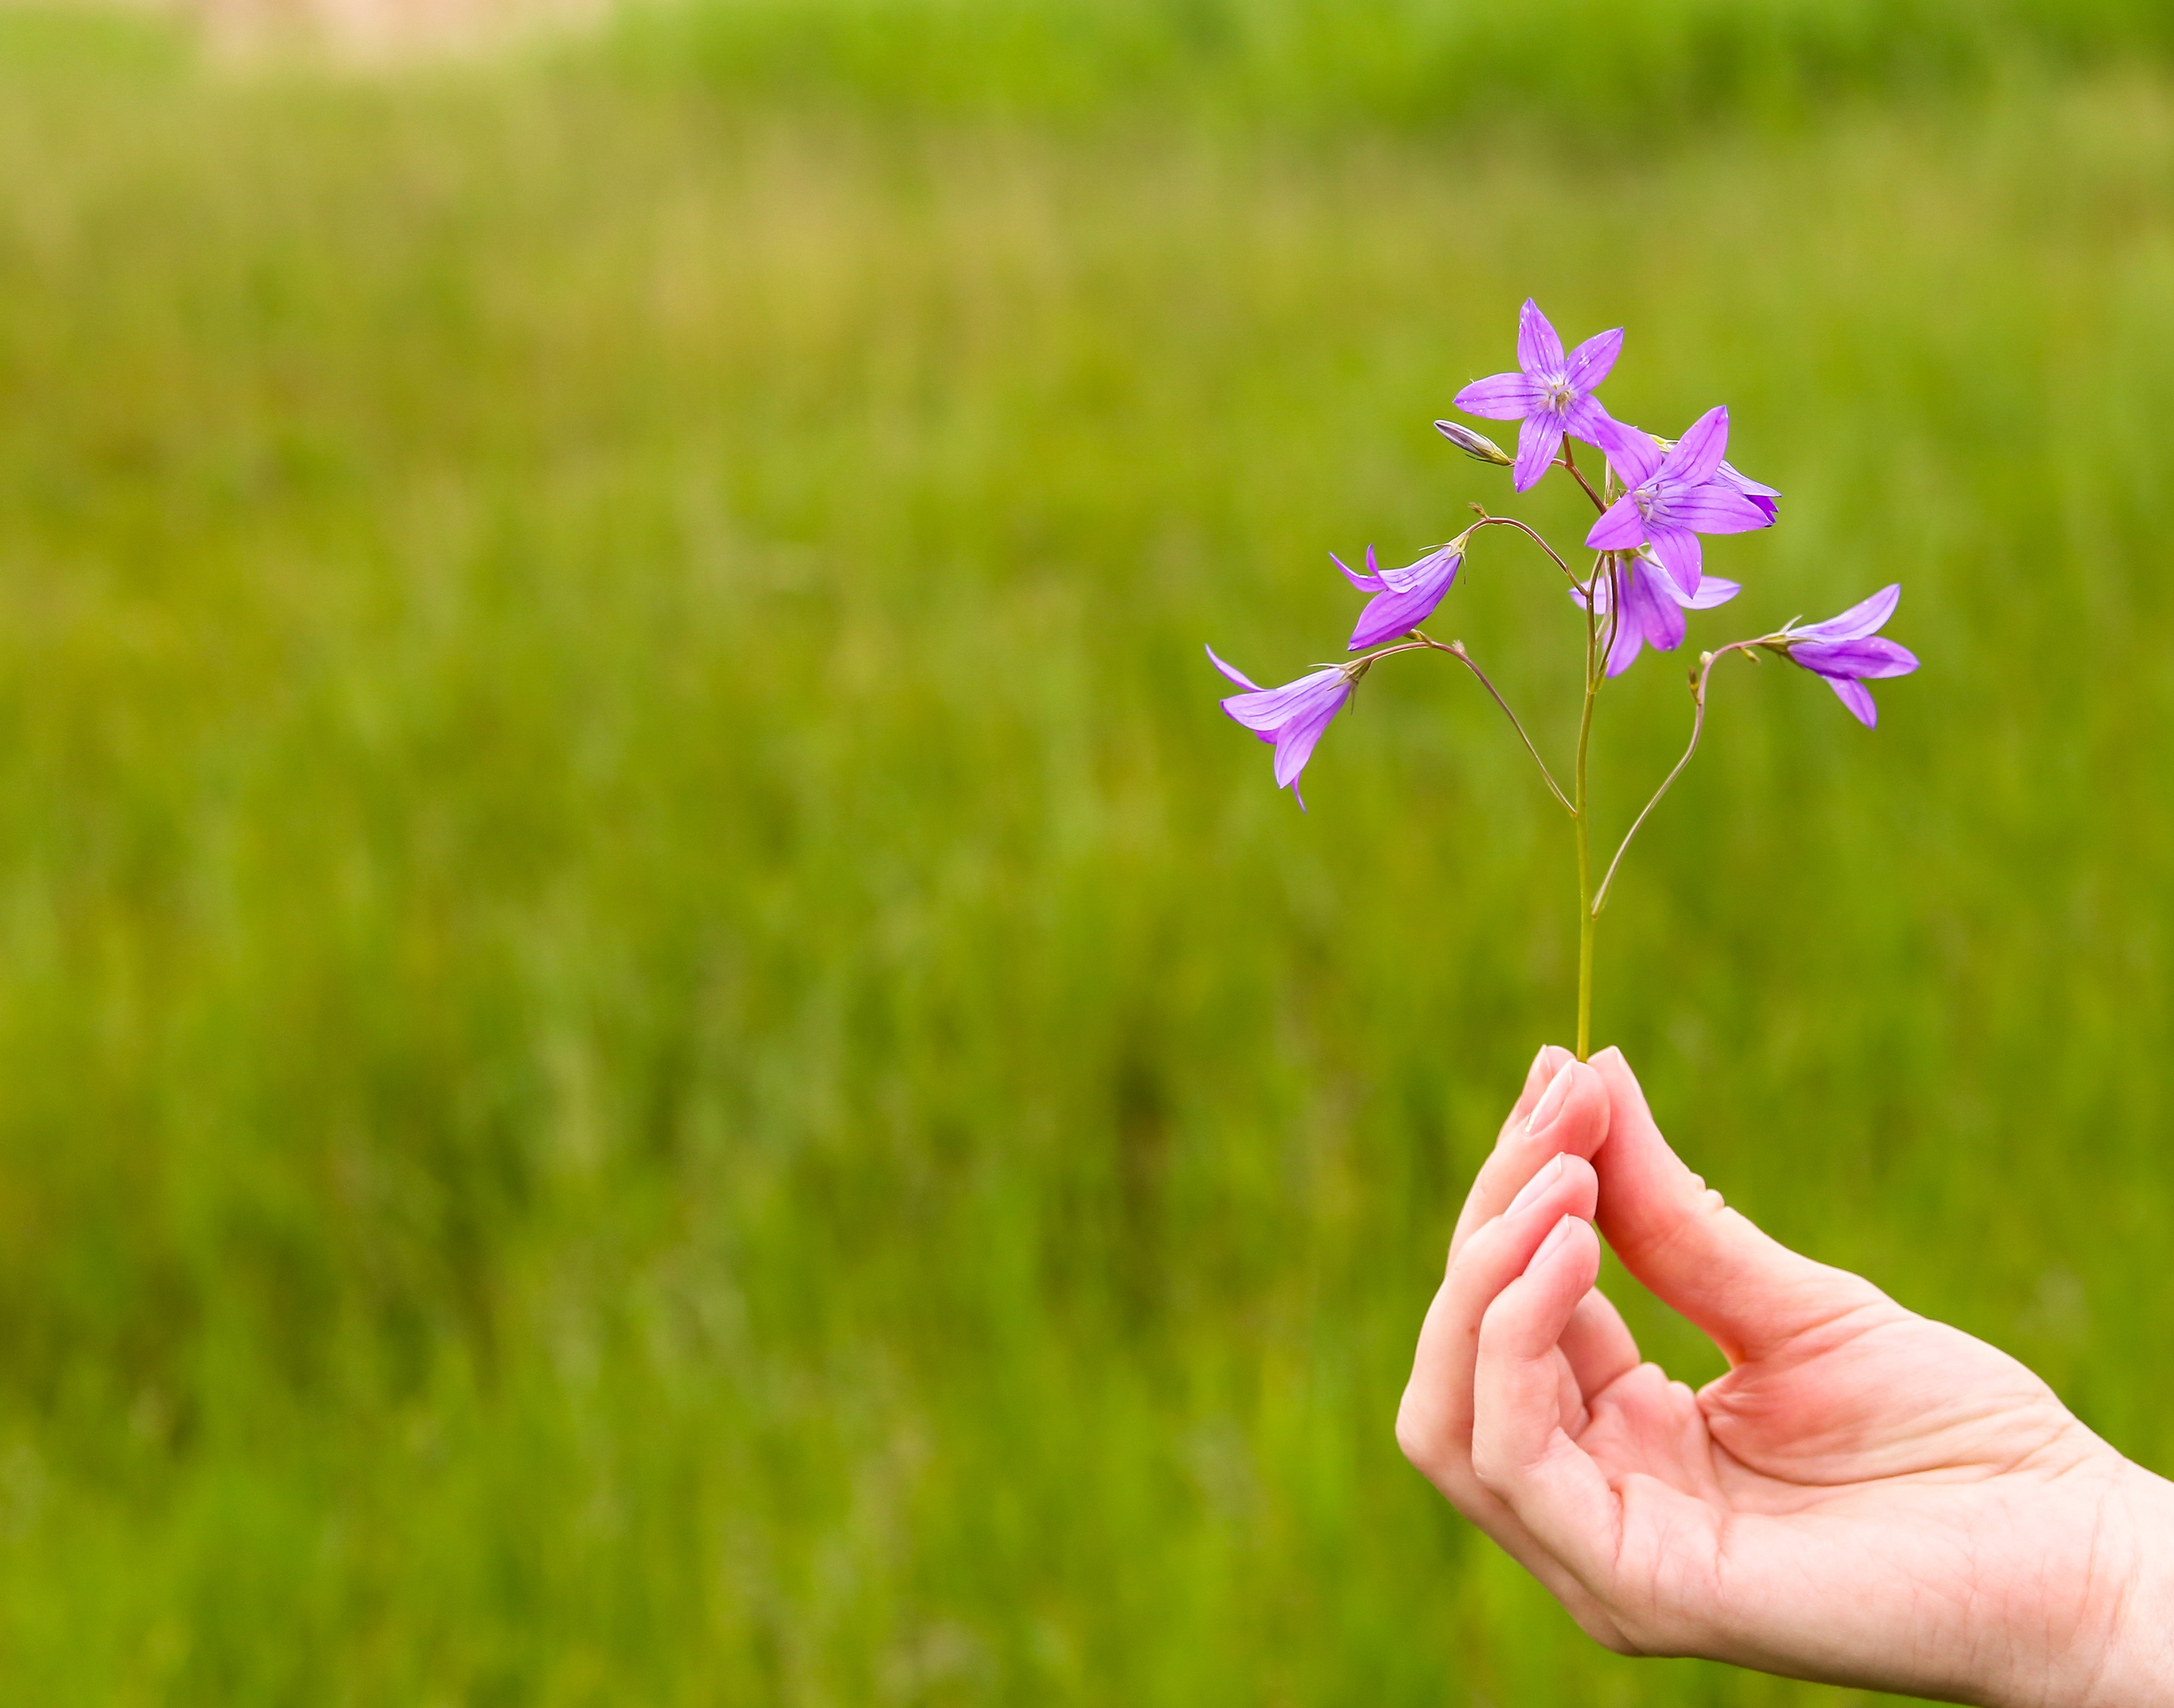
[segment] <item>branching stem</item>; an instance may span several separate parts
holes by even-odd
[[[1502,711],[1539,770],[1549,792],[1566,810],[1576,815],[1571,803],[1554,778],[1539,750],[1506,700],[1458,639],[1447,643],[1439,642],[1415,628],[1409,640],[1366,656],[1369,666],[1376,660],[1416,650],[1430,650],[1454,656],[1469,670]]]
[[[1474,528],[1488,526],[1508,526],[1517,529],[1532,539],[1560,570],[1573,587],[1582,585],[1577,577],[1565,561],[1538,532],[1524,522],[1515,518],[1491,515],[1478,504],[1472,506],[1480,518],[1474,525]]]
[[[1604,513],[1609,505],[1590,484],[1583,473],[1576,465],[1571,440],[1566,435],[1561,445],[1561,456],[1558,465],[1567,470],[1599,511]]]
[[[1675,782],[1695,754],[1702,732],[1708,680],[1715,663],[1731,652],[1741,652],[1756,662],[1756,648],[1771,646],[1781,636],[1771,635],[1734,642],[1701,655],[1699,667],[1690,674],[1690,686],[1694,702],[1694,721],[1687,748],[1630,826],[1610,862],[1589,911],[1594,917],[1603,909],[1613,879],[1629,846],[1648,816]]]
[[[1576,808],[1555,779],[1533,739],[1499,690],[1458,639],[1447,644],[1434,642],[1414,630],[1417,637],[1457,658],[1472,673],[1501,709],[1535,764],[1551,793],[1565,810],[1575,815]]]

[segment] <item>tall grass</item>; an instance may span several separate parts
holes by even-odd
[[[1841,100],[1950,90],[2112,61],[2164,62],[2174,50],[2174,14],[2140,0],[631,0],[614,25],[614,46],[625,63],[740,95],[792,94],[890,111],[1063,118],[1146,109],[1265,119],[1277,126],[1363,123],[1436,129],[1506,119],[1544,134],[1605,135],[1636,144],[1724,120],[1795,123]]]
[[[2158,1371],[2174,1330],[2165,1122],[2173,856],[2162,424],[2174,393],[2174,93],[2147,80],[1636,156],[1133,124],[1097,134],[742,111],[592,74],[524,73],[345,86],[16,75],[0,133],[0,1702],[1812,1704],[1841,1694],[1597,1653],[1401,1464],[1389,1420],[1457,1198],[1526,1059],[1570,1018],[1571,875],[1563,828],[1468,681],[1385,668],[1322,746],[1302,817],[1215,706],[1201,641],[1271,677],[1333,651],[1353,606],[1325,551],[1422,545],[1504,490],[1431,433],[1456,386],[1499,365],[1528,291],[1574,332],[1630,327],[1610,404],[1662,428],[1730,402],[1733,457],[1787,491],[1784,527],[1713,549],[1749,591],[1700,633],[1831,610],[1895,577],[1923,674],[1886,689],[1876,737],[1789,671],[1724,680],[1706,752],[1634,857],[1603,933],[1599,1035],[1625,1045],[1694,1164],[1778,1234],[2030,1358],[2120,1447],[2174,1463]],[[1574,625],[1528,556],[1487,548],[1458,587],[1457,625],[1559,746]],[[1601,786],[1625,813],[1684,734],[1678,673],[1657,662],[1609,695]],[[1623,1289],[1649,1348],[1695,1378],[1713,1359]]]

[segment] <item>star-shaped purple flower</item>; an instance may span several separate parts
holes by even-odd
[[[1521,309],[1517,341],[1518,372],[1497,375],[1468,386],[1455,396],[1456,407],[1486,419],[1521,421],[1518,450],[1513,467],[1513,486],[1521,492],[1535,485],[1554,460],[1566,431],[1605,451],[1613,423],[1591,394],[1608,375],[1620,350],[1624,332],[1619,327],[1589,338],[1566,355],[1561,339],[1533,300],[1528,299]]]
[[[1717,464],[1712,478],[1717,483],[1748,496],[1763,511],[1771,523],[1777,516],[1781,491],[1746,477],[1724,459]],[[1611,422],[1619,435],[1637,435],[1651,441],[1662,456],[1673,450],[1675,443],[1621,423]],[[1623,473],[1624,464],[1612,455],[1614,447],[1610,446],[1611,461],[1615,462],[1619,473]]]
[[[1876,634],[1893,613],[1899,601],[1900,584],[1894,584],[1833,619],[1801,629],[1786,629],[1783,649],[1791,661],[1825,678],[1847,709],[1867,727],[1877,727],[1877,707],[1864,681],[1907,675],[1919,668],[1919,659],[1905,647]]]
[[[1369,667],[1367,661],[1328,666],[1279,688],[1265,690],[1207,648],[1208,656],[1219,673],[1246,691],[1219,701],[1227,716],[1274,747],[1274,779],[1279,788],[1290,786],[1303,811],[1306,806],[1297,783],[1323,731],[1351,698],[1357,682]]]
[[[1647,643],[1662,651],[1672,651],[1682,642],[1686,630],[1685,610],[1715,608],[1740,593],[1740,584],[1717,576],[1703,576],[1695,594],[1685,595],[1641,553],[1624,559],[1621,570],[1622,611],[1609,646],[1605,673],[1613,678],[1627,670]],[[1610,612],[1614,596],[1610,580],[1603,576],[1599,583],[1596,605],[1603,618]],[[1582,606],[1583,592],[1573,589],[1571,597]]]
[[[1380,569],[1372,546],[1366,550],[1367,575],[1359,575],[1333,554],[1332,559],[1355,587],[1376,595],[1364,608],[1347,648],[1355,652],[1409,631],[1431,615],[1453,582],[1461,564],[1463,539],[1438,547],[1409,565],[1394,569]]]
[[[1610,422],[1610,441],[1603,448],[1630,489],[1602,515],[1587,535],[1587,546],[1594,550],[1619,551],[1647,543],[1681,592],[1695,595],[1702,576],[1702,552],[1698,536],[1744,532],[1771,525],[1773,505],[1748,495],[1739,475],[1732,483],[1717,478],[1728,435],[1727,408],[1718,406],[1704,415],[1664,454],[1651,435]]]

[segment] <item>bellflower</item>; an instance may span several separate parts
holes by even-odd
[[[1900,599],[1899,584],[1892,585],[1833,619],[1801,629],[1784,630],[1782,649],[1791,661],[1825,679],[1847,709],[1867,727],[1877,727],[1877,708],[1864,681],[1906,675],[1919,668],[1919,660],[1905,647],[1875,633],[1891,616]]]
[[[1627,670],[1647,643],[1662,651],[1673,651],[1682,642],[1686,630],[1685,611],[1713,608],[1736,597],[1741,591],[1740,584],[1713,576],[1702,576],[1696,593],[1686,595],[1642,553],[1624,559],[1621,568],[1622,608],[1609,647],[1605,672],[1612,678]],[[1595,606],[1604,618],[1613,608],[1614,592],[1609,577],[1600,577]],[[1573,590],[1571,597],[1582,607],[1584,601],[1582,591]]]
[[[1367,575],[1357,574],[1332,553],[1332,559],[1355,587],[1376,595],[1365,608],[1348,644],[1348,651],[1357,651],[1408,632],[1429,618],[1452,584],[1461,565],[1463,538],[1437,548],[1407,567],[1381,570],[1371,545],[1366,552]]]
[[[1591,394],[1610,372],[1624,338],[1620,328],[1598,334],[1566,354],[1560,338],[1533,300],[1528,299],[1521,310],[1517,347],[1519,372],[1497,375],[1468,386],[1455,396],[1456,407],[1486,419],[1521,421],[1518,448],[1513,468],[1513,486],[1521,492],[1535,485],[1554,460],[1566,431],[1605,451],[1613,423]]]
[[[1302,810],[1306,809],[1298,781],[1323,730],[1351,699],[1357,682],[1369,667],[1368,660],[1328,666],[1279,688],[1265,690],[1207,648],[1208,656],[1218,672],[1245,691],[1220,700],[1225,714],[1274,748],[1274,776],[1278,788],[1290,786]]]
[[[1602,515],[1586,538],[1588,549],[1619,552],[1647,543],[1681,592],[1695,596],[1701,582],[1702,552],[1698,535],[1740,532],[1771,525],[1771,500],[1763,504],[1744,490],[1741,475],[1733,485],[1717,478],[1728,438],[1728,416],[1725,408],[1717,407],[1703,416],[1665,453],[1650,435],[1610,422],[1609,442],[1603,447],[1630,489]]]
[[[1714,482],[1748,496],[1771,522],[1777,516],[1781,491],[1744,476],[1725,460],[1718,462],[1712,477]],[[1614,424],[1620,435],[1636,435],[1652,442],[1663,456],[1674,449],[1676,442],[1666,440],[1620,423]],[[1620,474],[1625,472],[1623,461],[1613,456],[1614,445],[1608,447]]]

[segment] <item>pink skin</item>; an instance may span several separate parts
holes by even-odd
[[[1906,1311],[1863,1279],[1789,1252],[1723,1203],[1668,1148],[1621,1054],[1610,1049],[1583,1065],[1554,1046],[1542,1051],[1459,1219],[1445,1279],[1425,1319],[1397,1426],[1403,1451],[1450,1500],[1540,1579],[1592,1637],[1623,1654],[1698,1655],[1804,1678],[1987,1705],[2141,1705],[2174,1702],[2174,1487],[2135,1467],[2083,1427],[2032,1373],[1988,1345]],[[1622,1319],[1594,1288],[1600,1257],[1595,1217],[1626,1268],[1715,1340],[1733,1369],[1696,1393],[1643,1362]]]

